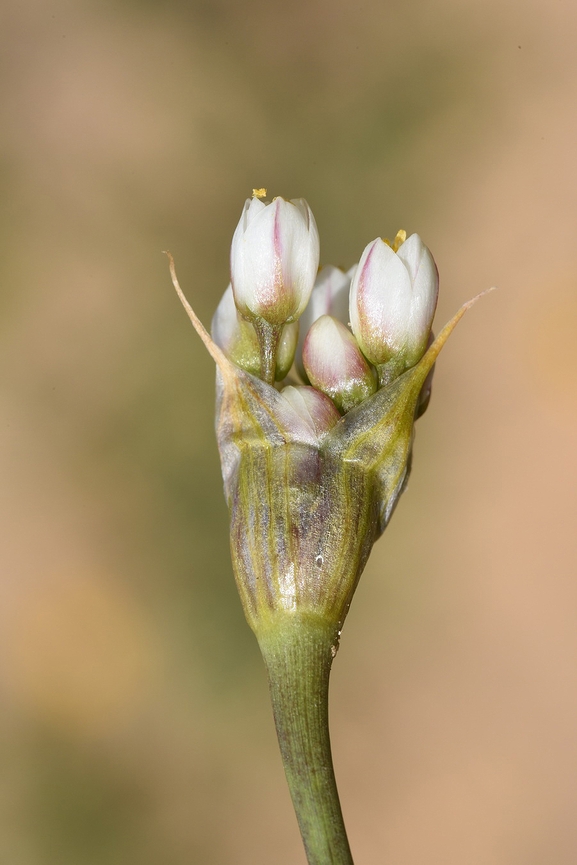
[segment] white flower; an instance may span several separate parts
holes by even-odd
[[[305,337],[312,324],[323,315],[330,315],[346,325],[348,321],[349,311],[349,292],[351,280],[350,272],[344,273],[340,268],[329,265],[325,265],[318,273],[308,304],[301,317],[301,329]]]
[[[308,303],[317,272],[319,256],[319,239],[316,224],[310,208],[304,199],[289,201],[277,197],[268,205],[255,197],[246,202],[232,241],[231,252],[231,278],[235,302],[242,315],[247,319],[261,318],[273,326],[297,320]]]
[[[378,237],[364,251],[352,281],[350,293],[350,320],[352,329],[365,356],[375,364],[383,364],[398,355],[407,367],[411,367],[419,361],[425,351],[437,302],[438,290],[438,273],[433,257],[418,235],[414,233],[395,250]]]

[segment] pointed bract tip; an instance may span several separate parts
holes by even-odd
[[[450,335],[458,323],[465,314],[479,299],[495,290],[497,287],[490,287],[463,304],[457,312],[442,329],[437,337],[427,350],[420,362],[419,366],[422,364],[430,369]]]
[[[193,326],[210,354],[219,367],[222,373],[225,374],[229,372],[231,363],[221,349],[215,344],[210,335],[192,308],[180,286],[177,278],[174,260],[172,254],[166,250],[162,252],[167,256],[169,262],[169,266],[172,282],[176,292]]]

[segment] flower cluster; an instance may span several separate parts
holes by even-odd
[[[318,271],[319,238],[315,220],[307,203],[302,198],[290,202],[278,197],[266,204],[257,194],[246,202],[231,245],[231,284],[225,292],[212,321],[213,340],[237,366],[268,383],[284,382],[281,392],[297,412],[311,417],[316,425],[337,423],[338,419],[419,362],[427,348],[438,295],[438,274],[433,257],[418,235],[399,231],[392,244],[378,237],[365,248],[359,263],[346,272],[329,265]],[[286,378],[294,364],[293,379]]]
[[[431,327],[438,296],[438,273],[431,254],[418,235],[399,231],[392,243],[378,237],[365,248],[357,265],[346,272],[330,265],[318,271],[319,239],[313,215],[305,200],[262,202],[266,190],[257,190],[245,205],[231,244],[231,281],[213,317],[211,338],[182,294],[170,255],[172,280],[194,326],[217,365],[217,435],[226,498],[229,508],[232,564],[245,615],[256,636],[266,665],[281,753],[309,864],[353,865],[334,780],[328,732],[328,678],[350,603],[374,542],[384,530],[406,485],[411,467],[415,422],[427,407],[435,361],[452,330],[472,301],[465,305],[433,340]]]
[[[372,545],[384,530],[407,482],[411,468],[415,422],[428,406],[434,364],[449,334],[470,304],[466,304],[433,340],[431,329],[438,293],[438,272],[431,254],[418,235],[399,231],[393,241],[373,239],[348,273],[328,265],[319,270],[319,237],[313,214],[304,199],[261,201],[264,190],[257,190],[245,205],[231,244],[231,280],[214,315],[210,337],[181,292],[171,259],[172,280],[192,322],[217,365],[217,435],[226,498],[230,510],[232,563],[245,613],[259,639],[282,622],[325,621],[335,644]]]

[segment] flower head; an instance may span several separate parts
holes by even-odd
[[[214,317],[212,341],[181,293],[172,267],[173,280],[193,323],[218,366],[217,432],[225,491],[231,514],[231,548],[233,565],[247,618],[258,636],[270,632],[286,616],[326,621],[333,634],[339,633],[359,577],[375,540],[383,531],[406,484],[410,469],[415,419],[427,408],[433,364],[452,329],[469,305],[464,306],[427,349],[439,280],[432,256],[417,235],[400,234],[392,248],[379,238],[368,245],[354,274],[328,267],[319,273],[310,310],[303,317],[303,361],[310,386],[277,388],[274,383],[292,360],[299,320],[315,281],[319,240],[307,204],[276,199],[267,206],[257,196],[247,203],[232,243],[232,281]],[[345,301],[349,275],[352,334],[347,327]],[[392,375],[382,375],[382,367],[393,361],[397,366]],[[280,362],[285,340],[286,362]]]

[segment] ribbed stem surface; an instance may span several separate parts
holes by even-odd
[[[263,319],[259,318],[255,318],[253,322],[258,338],[259,342],[261,362],[260,378],[270,385],[274,385],[278,347],[282,331],[282,326],[276,325],[272,325]]]
[[[284,616],[284,621],[257,635],[267,669],[275,723],[286,776],[304,844],[309,865],[353,865],[339,801],[332,761],[328,723],[328,683],[337,637],[336,629],[317,617],[302,615]]]

